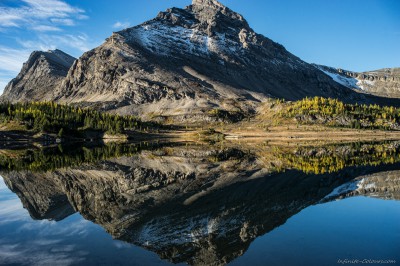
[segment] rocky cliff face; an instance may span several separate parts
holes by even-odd
[[[24,63],[20,73],[6,87],[3,94],[0,99],[3,100],[13,102],[36,101],[54,100],[54,93],[61,82],[66,76],[70,67],[74,63],[75,58],[59,50],[47,51],[49,52],[34,51],[30,56],[27,62]]]
[[[6,175],[8,176],[4,180],[9,188],[20,198],[24,208],[26,208],[33,219],[45,219],[58,221],[63,219],[75,212],[62,189],[60,186],[59,181],[50,173],[39,175],[33,174],[28,172],[13,172]]]
[[[272,96],[292,100],[315,95],[334,97],[346,100],[359,96],[331,79],[313,67],[290,53],[281,45],[253,31],[243,17],[214,0],[194,0],[192,4],[184,9],[172,8],[160,13],[156,18],[135,27],[129,28],[115,33],[100,46],[86,53],[75,62],[56,94],[56,99],[62,102],[96,106],[109,110],[116,110],[121,113],[179,116],[200,115],[211,108],[221,108],[226,110],[247,112],[253,110],[257,102]]]
[[[348,197],[357,196],[364,196],[373,197],[390,200],[400,200],[400,179],[399,177],[400,171],[387,171],[385,172],[376,173],[369,175],[359,177],[334,189],[330,194],[325,197],[322,201],[327,201],[341,199]]]
[[[373,71],[361,72],[356,72],[319,65],[313,65],[328,75],[335,81],[347,87],[356,91],[383,97],[400,98],[400,68],[390,68]]]

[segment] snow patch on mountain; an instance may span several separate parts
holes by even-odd
[[[336,188],[329,194],[322,199],[321,202],[323,202],[327,201],[331,199],[338,198],[343,195],[345,195],[351,192],[359,191],[364,190],[370,190],[375,188],[377,184],[373,183],[369,183],[366,178],[362,178],[364,179],[356,180],[352,181],[344,184]]]
[[[326,200],[327,199],[336,198],[344,194],[346,194],[352,191],[358,190],[360,181],[353,181],[344,184],[340,186],[335,188],[332,192],[323,198],[322,201]]]
[[[357,86],[361,88],[362,90],[367,91],[368,91],[370,86],[374,86],[375,84],[375,82],[374,81],[366,80],[361,80],[357,79],[358,83],[357,81]]]
[[[331,77],[334,81],[349,88],[354,89],[363,90],[363,88],[358,85],[360,81],[357,79],[351,77],[347,77],[336,72],[332,72],[326,69],[327,68],[323,68],[320,66],[316,66],[316,67],[327,75]]]
[[[354,78],[355,77],[350,77],[338,72],[336,69],[322,66],[318,65],[313,65],[317,68],[329,76],[336,82],[351,89],[354,89],[366,92],[369,92],[370,88],[374,86],[376,82],[370,80]]]
[[[210,37],[205,33],[195,28],[186,28],[178,25],[170,26],[158,21],[153,21],[153,22],[134,28],[128,32],[128,36],[124,37],[130,42],[137,43],[149,51],[156,54],[166,56],[174,56],[172,52],[180,51],[181,54],[188,54],[203,57],[209,57],[213,53],[222,54],[228,56],[239,53],[242,47],[236,42],[227,38],[224,33],[216,33],[214,37]]]
[[[209,41],[206,35],[193,29],[188,29],[180,26],[170,27],[158,22],[154,22],[154,23],[141,26],[135,29],[131,33],[131,40],[140,44],[141,46],[154,53],[167,56],[171,56],[171,43],[175,47],[179,47],[184,52],[199,55],[207,55],[209,52],[208,45]]]
[[[179,226],[171,227],[170,224],[176,224],[170,220],[174,218],[170,217],[166,217],[152,220],[143,226],[138,233],[138,242],[142,245],[150,247],[153,246],[158,248],[165,247],[172,244],[176,244],[195,243],[208,236],[211,234],[224,234],[236,225],[243,223],[244,222],[237,219],[224,220],[219,217],[193,217],[189,220],[182,222]]]

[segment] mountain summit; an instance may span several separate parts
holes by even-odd
[[[192,3],[193,6],[200,6],[212,8],[216,9],[220,9],[227,8],[218,1],[216,0],[193,0]]]
[[[20,73],[7,85],[1,98],[11,102],[22,101],[37,101],[52,100],[54,97],[55,90],[66,76],[70,67],[76,59],[60,50],[56,49],[57,50],[50,50],[46,52],[38,51],[34,51],[30,56],[27,62],[24,63]]]
[[[85,106],[100,106],[106,110],[114,109],[121,113],[138,114],[150,114],[154,116],[198,117],[208,110],[218,108],[230,111],[237,110],[245,112],[254,110],[258,102],[272,96],[292,100],[315,95],[348,99],[355,95],[351,91],[337,83],[313,66],[306,63],[290,53],[281,45],[253,31],[242,16],[214,0],[194,0],[192,4],[183,9],[179,8],[172,8],[159,13],[157,17],[140,25],[114,33],[100,46],[86,53],[75,62],[59,89],[55,98],[60,102],[75,103],[83,102]]]

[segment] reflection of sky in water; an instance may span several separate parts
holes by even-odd
[[[69,265],[73,264],[92,265],[105,265],[126,263],[128,260],[130,265],[166,264],[166,262],[160,260],[157,255],[132,245],[115,240],[99,226],[83,219],[79,214],[75,214],[59,222],[43,220],[39,221],[32,220],[27,210],[23,209],[22,205],[18,197],[8,189],[3,180],[0,176],[0,265],[14,263],[12,264],[31,265]]]
[[[385,259],[392,259],[400,263],[400,201],[386,200],[363,197],[354,197],[309,207],[289,219],[286,223],[267,234],[256,239],[245,254],[232,263],[232,265],[281,265],[284,260],[286,265],[338,265],[338,259],[372,259],[376,260]]]
[[[386,200],[362,197],[354,197],[308,207],[290,218],[282,225],[268,233],[255,239],[243,256],[233,261],[231,265],[337,265],[338,259],[393,259],[400,263],[400,201]],[[7,188],[0,176],[0,264],[45,265],[117,265],[162,265],[168,263],[159,258],[156,254],[130,244],[115,240],[100,226],[86,220],[78,213],[74,214],[59,222],[43,220],[39,221],[32,220],[27,210],[23,208],[19,198]]]

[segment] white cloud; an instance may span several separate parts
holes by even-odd
[[[30,54],[35,50],[45,51],[49,50],[53,50],[57,48],[80,51],[74,56],[80,56],[79,52],[83,53],[100,44],[99,43],[91,41],[87,35],[83,33],[77,35],[69,34],[59,35],[39,34],[35,40],[30,40],[16,39],[21,48],[19,49],[12,48],[0,45],[0,95],[8,82],[17,75],[20,71],[24,62],[26,62]]]
[[[51,35],[47,34],[39,34],[35,40],[29,40],[17,39],[17,43],[22,47],[19,49],[12,48],[0,45],[0,95],[2,94],[5,87],[11,79],[17,76],[21,69],[24,62],[28,60],[30,54],[35,50],[45,51],[49,50],[60,49],[73,50],[77,51],[75,56],[80,56],[80,53],[85,52],[98,45],[98,43],[91,42],[86,34],[81,33],[77,35],[67,34],[55,34]]]
[[[53,18],[49,20],[51,20],[51,22],[62,25],[69,26],[74,26],[75,24],[74,20],[70,19],[57,18]]]
[[[20,49],[23,50],[29,51],[31,52],[35,50],[45,51],[49,50],[53,50],[57,48],[55,44],[50,43],[49,41],[45,41],[45,39],[40,38],[40,40],[25,40],[17,39],[17,42],[25,49]]]
[[[50,249],[45,245],[39,245],[34,241],[30,242],[28,241],[25,243],[2,243],[0,250],[0,264],[10,264],[33,265],[71,265],[81,263],[85,260],[85,254],[79,252],[78,248],[74,245],[70,245],[61,243],[58,244],[57,248]]]
[[[71,34],[55,35],[44,34],[40,34],[36,40],[25,40],[19,39],[17,40],[20,45],[27,50],[31,51],[36,50],[42,50],[44,51],[49,50],[53,50],[60,47],[71,48],[78,50],[81,52],[85,52],[89,50],[93,47],[87,35],[82,33],[75,35]]]
[[[0,203],[0,227],[7,228],[14,228],[4,233],[0,239],[0,265],[16,264],[27,265],[61,265],[82,264],[88,253],[82,249],[78,242],[74,245],[75,239],[86,237],[93,226],[91,222],[87,221],[80,217],[78,220],[74,219],[68,219],[58,223],[46,220],[38,221],[32,220],[27,211],[23,206],[19,198],[7,188],[1,176],[0,177],[0,194],[1,198]]]
[[[0,33],[5,34],[10,33],[8,37],[15,40],[15,44],[8,43],[7,46],[0,41],[0,94],[2,94],[4,88],[8,82],[18,74],[21,69],[22,65],[29,57],[32,51],[36,50],[40,50],[44,51],[48,50],[61,49],[73,54],[75,56],[80,56],[80,53],[85,52],[99,44],[100,43],[90,41],[87,35],[83,33],[78,33],[72,34],[66,31],[66,26],[75,26],[77,21],[89,18],[83,9],[68,4],[66,0],[14,0],[12,6],[2,5],[2,1],[0,0]],[[27,30],[33,32],[33,34],[24,34]],[[19,33],[15,36],[15,30]]]
[[[3,93],[4,89],[8,83],[12,78],[13,77],[6,78],[0,77],[0,96]]]
[[[29,221],[28,216],[27,210],[23,209],[22,203],[21,202],[18,197],[11,193],[9,189],[7,188],[2,188],[1,195],[2,196],[0,202],[0,217],[3,217],[0,221],[0,226],[2,226],[6,224],[9,224],[20,221]],[[0,181],[5,185],[3,180],[0,176]]]
[[[130,25],[130,23],[128,22],[119,22],[119,21],[115,23],[112,27],[116,29],[124,29],[129,27]]]
[[[6,14],[9,13],[5,10],[1,8],[0,9],[0,23],[1,27],[17,27],[19,26],[19,22],[23,20],[21,16],[14,14],[16,15],[10,14]]]
[[[0,175],[0,193],[1,191],[3,195],[4,192],[2,192],[8,190],[8,188],[4,181],[4,180]]]
[[[45,25],[40,25],[36,26],[33,26],[32,29],[36,31],[42,32],[51,31],[61,31],[61,29],[57,27]]]
[[[0,95],[2,94],[5,87],[12,78],[16,77],[21,69],[23,64],[29,57],[31,51],[24,49],[16,49],[5,47],[0,45]]]
[[[38,17],[48,18],[53,17],[67,17],[71,14],[78,13],[82,13],[85,11],[79,8],[73,7],[63,1],[59,0],[21,0],[26,3],[27,3],[31,10],[32,11],[37,12],[34,14]]]
[[[57,25],[71,26],[75,24],[74,19],[83,19],[87,18],[84,10],[70,5],[62,0],[19,0],[20,5],[16,7],[0,7],[0,30],[6,28],[12,27],[25,28],[41,31],[54,31],[57,27]]]
[[[15,49],[7,47],[1,46],[0,47],[0,71],[3,75],[7,74],[8,75],[11,73],[18,73],[22,67],[22,63],[26,61],[29,57],[30,53],[31,52],[25,49]]]

